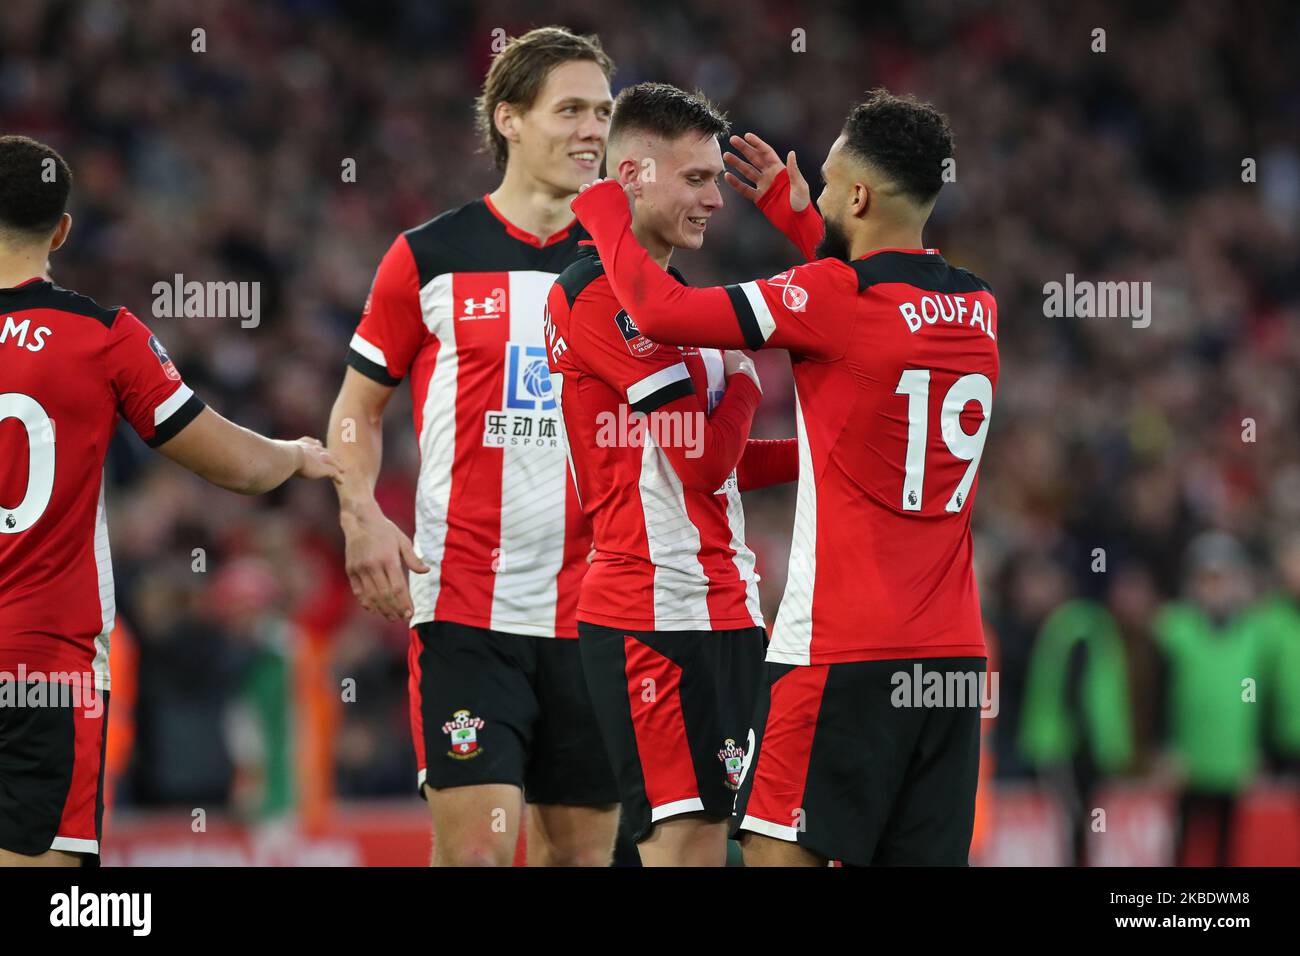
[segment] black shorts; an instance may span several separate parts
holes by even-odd
[[[732,822],[733,837],[745,830],[800,844],[819,856],[853,865],[967,865],[973,827],[980,752],[980,710],[986,661],[983,657],[877,661],[805,666],[767,663],[768,687],[755,709],[751,762],[746,767]],[[938,680],[945,692],[926,695]]]
[[[615,770],[625,820],[637,842],[644,840],[658,821],[685,813],[699,812],[724,820],[730,816],[740,779],[747,731],[761,685],[766,636],[762,627],[721,631],[626,631],[578,622],[583,665],[601,733]]]
[[[425,783],[436,789],[497,783],[521,786],[528,802],[536,804],[594,806],[616,804],[619,795],[600,739],[582,671],[577,640],[569,638],[543,638],[503,633],[450,622],[430,622],[412,628],[409,656],[411,721],[421,794]]]
[[[33,857],[51,850],[85,854],[83,864],[98,866],[102,828],[108,692],[46,684],[37,705],[35,681],[28,683],[25,691],[13,681],[0,685],[0,848]],[[64,689],[56,699],[48,693],[53,686]]]

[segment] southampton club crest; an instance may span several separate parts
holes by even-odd
[[[448,752],[448,756],[461,760],[470,759],[477,756],[482,752],[477,739],[477,733],[486,725],[483,719],[472,716],[469,710],[462,709],[453,713],[452,719],[442,725],[442,731],[450,736],[452,749]]]
[[[724,747],[717,752],[719,760],[723,763],[725,776],[725,783],[728,788],[734,790],[739,789],[744,767],[745,752],[743,747],[737,745],[734,739],[726,738]]]

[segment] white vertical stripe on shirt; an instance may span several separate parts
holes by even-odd
[[[802,406],[796,388],[796,414],[799,460],[799,472],[795,516],[786,586],[775,624],[766,659],[770,662],[801,665],[810,663],[817,538],[817,502],[816,479]]]
[[[557,602],[557,577],[562,568],[566,541],[566,456],[557,421],[554,437],[557,443],[554,449],[537,444],[504,445],[499,536],[499,563],[494,584],[491,617],[491,629],[543,637],[554,637]],[[538,271],[513,271],[509,273],[509,342],[521,348],[519,372],[521,376],[528,365],[540,361],[543,379],[549,383],[543,326],[546,298],[557,275]],[[534,412],[505,409],[532,417],[532,439],[537,442],[541,418],[559,419],[559,407]],[[531,346],[542,349],[540,357],[528,356],[522,349]],[[508,380],[511,371],[508,363],[505,372]]]
[[[698,556],[701,546],[699,531],[687,514],[682,484],[668,459],[647,433],[642,455],[639,489],[650,561],[654,567],[653,596],[656,630],[707,630],[712,626],[707,602],[708,580]]]
[[[110,636],[115,624],[115,596],[109,538],[107,529],[103,473],[101,470],[99,495],[96,510],[93,549],[97,572],[99,600],[101,611],[101,631],[94,639],[95,654],[92,666],[96,691],[111,691],[109,663]]]
[[[409,583],[414,612],[410,622],[411,626],[432,621],[440,592],[442,559],[444,554],[455,447],[456,406],[459,364],[452,301],[452,273],[445,273],[434,278],[420,290],[420,304],[425,325],[439,340],[439,348],[423,405],[421,433],[418,437],[421,461],[416,496],[415,551],[431,569],[425,574],[409,573]]]

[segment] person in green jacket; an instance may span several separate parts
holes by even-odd
[[[1215,863],[1226,866],[1230,860],[1233,825],[1239,796],[1251,784],[1260,762],[1261,710],[1257,702],[1261,665],[1258,631],[1244,611],[1251,596],[1251,566],[1242,545],[1232,536],[1218,531],[1201,534],[1189,544],[1187,589],[1184,599],[1165,604],[1157,615],[1154,631],[1166,661],[1165,701],[1169,746],[1181,783],[1178,805],[1177,860],[1186,866],[1196,827],[1207,825],[1213,835]]]
[[[1300,774],[1300,532],[1293,532],[1279,541],[1274,553],[1279,588],[1255,606],[1250,613],[1250,622],[1255,629],[1259,643],[1263,675],[1261,701],[1264,707],[1266,726],[1265,739],[1268,751],[1278,769],[1289,775]]]
[[[1018,743],[1022,755],[1055,793],[1070,824],[1073,865],[1086,865],[1087,835],[1092,824],[1093,794],[1100,779],[1118,773],[1131,762],[1133,746],[1125,648],[1112,615],[1100,603],[1076,598],[1061,605],[1044,622],[1031,653]]]

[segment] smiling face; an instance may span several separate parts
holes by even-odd
[[[531,107],[522,112],[504,102],[497,106],[497,125],[509,143],[509,164],[522,164],[529,177],[551,187],[557,195],[573,194],[596,178],[605,150],[613,102],[607,78],[598,64],[586,60],[575,60],[561,64],[550,71]]]
[[[640,238],[659,246],[665,252],[673,248],[700,249],[711,215],[724,204],[717,180],[725,171],[718,139],[713,134],[691,131],[669,140],[654,135],[632,134],[637,144],[620,160],[618,175],[621,182],[633,182],[636,197],[634,227]]]

